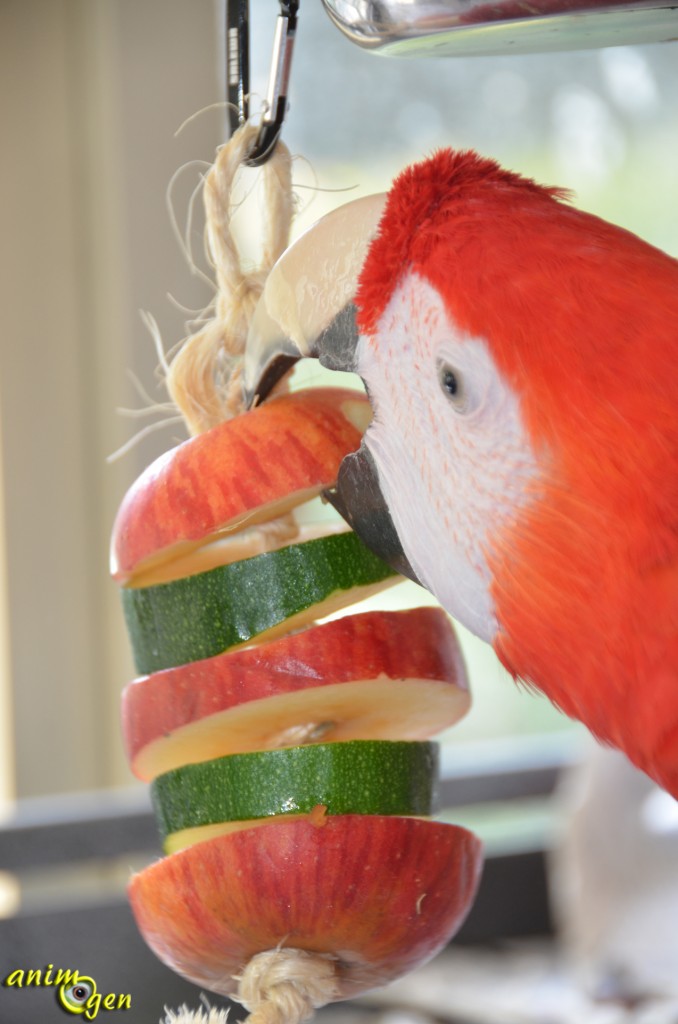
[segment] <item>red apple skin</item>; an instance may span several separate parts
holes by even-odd
[[[137,755],[146,746],[188,724],[248,702],[317,687],[359,680],[380,679],[386,686],[389,680],[408,678],[438,680],[468,691],[465,668],[456,635],[445,613],[440,608],[423,607],[397,612],[377,611],[351,615],[262,644],[140,677],[126,686],[122,698],[122,732],[126,753],[134,772]],[[438,722],[436,732],[450,723]]]
[[[336,956],[340,1000],[389,983],[430,959],[445,946],[463,922],[475,895],[481,870],[481,844],[473,834],[456,826],[412,818],[351,815],[325,818],[321,827],[303,820],[268,825],[202,842],[156,862],[132,878],[127,891],[141,935],[161,961],[195,984],[225,995],[235,994],[238,985],[233,979],[255,954],[281,945]]]
[[[359,446],[363,432],[351,420],[367,425],[370,405],[364,395],[347,389],[317,388],[277,397],[253,410],[233,418],[165,453],[146,469],[127,492],[116,517],[111,540],[111,574],[121,584],[128,583],[134,574],[161,558],[168,548],[193,546],[235,520],[248,515],[247,526],[256,520],[248,516],[259,508],[289,497],[292,506],[295,492],[318,491],[334,483],[342,458]]]

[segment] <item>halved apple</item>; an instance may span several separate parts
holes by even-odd
[[[377,611],[350,615],[264,643],[141,677],[128,685],[122,696],[122,730],[127,755],[136,776],[147,781],[178,766],[234,753],[311,742],[356,739],[425,739],[460,719],[468,710],[470,699],[463,660],[454,630],[442,608],[424,607],[398,612]]]
[[[316,496],[335,481],[339,466],[345,455],[357,448],[372,414],[366,397],[349,389],[317,388],[280,396],[256,409],[225,422],[163,454],[137,479],[125,496],[115,520],[111,544],[111,574],[121,585],[147,585],[154,580],[147,575],[160,563],[169,562],[229,531],[280,517],[290,509]]]
[[[238,989],[234,979],[257,953],[283,946],[321,953],[334,959],[339,999],[348,998],[398,978],[435,955],[458,930],[472,903],[480,875],[481,843],[469,832],[456,826],[412,818],[349,815],[325,818],[320,826],[304,818],[235,832],[197,844],[161,860],[132,877],[128,892],[138,926],[148,945],[163,962],[196,985],[230,996]]]

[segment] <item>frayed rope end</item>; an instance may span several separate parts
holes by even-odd
[[[159,1024],[227,1024],[228,1016],[228,1010],[218,1009],[214,1008],[191,1010],[185,1004],[176,1011],[165,1008],[166,1017]]]

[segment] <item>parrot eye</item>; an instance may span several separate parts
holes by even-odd
[[[438,368],[438,378],[440,386],[445,397],[449,399],[451,403],[458,412],[467,412],[468,404],[467,398],[460,373],[448,363],[444,362],[440,362]]]

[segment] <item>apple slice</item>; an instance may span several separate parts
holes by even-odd
[[[212,656],[257,639],[263,640],[293,630],[369,596],[401,579],[392,569],[369,551],[354,533],[347,530],[282,548],[166,583],[144,588],[121,588],[122,602],[137,670],[148,673]]]
[[[224,533],[279,517],[292,508],[316,496],[334,482],[343,456],[357,449],[372,414],[367,399],[354,390],[331,388],[317,388],[277,397],[258,408],[234,418],[182,444],[161,456],[138,478],[124,497],[114,524],[111,545],[111,573],[120,584],[129,585],[161,563],[189,555],[192,550]]]
[[[172,768],[233,753],[274,748],[297,743],[357,739],[425,739],[460,719],[470,707],[470,696],[460,647],[449,619],[440,608],[422,607],[403,611],[376,611],[345,616],[271,641],[141,677],[128,685],[122,696],[122,729],[126,753],[136,776],[149,781]]]
[[[482,845],[472,833],[456,826],[412,818],[350,815],[324,818],[320,826],[304,818],[235,832],[193,846],[158,861],[132,877],[128,890],[133,912],[143,937],[161,961],[196,985],[226,995],[236,994],[238,976],[255,954],[281,946],[320,953],[334,960],[339,1000],[388,983],[430,959],[443,948],[458,929],[470,908],[480,875]]]

